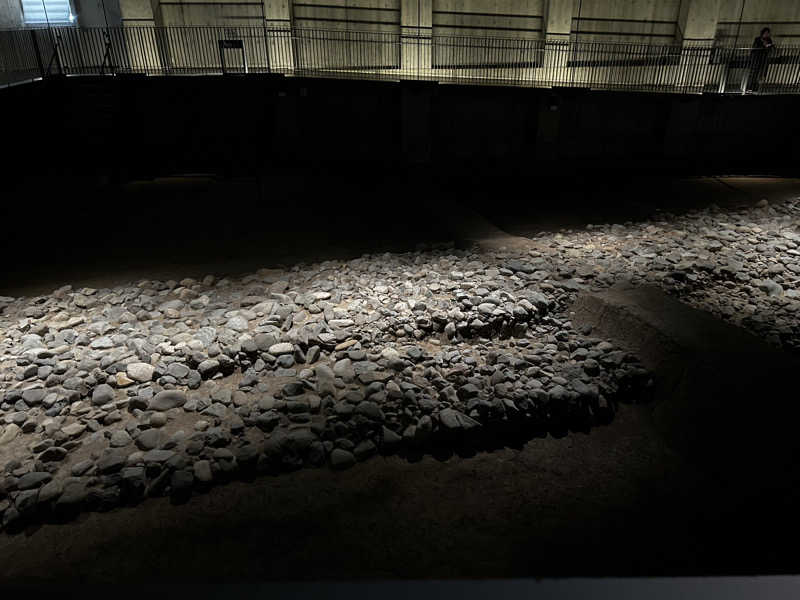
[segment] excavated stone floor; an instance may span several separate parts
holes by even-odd
[[[24,234],[10,245],[20,277],[39,277],[32,293],[7,282],[0,306],[0,451],[1,569],[6,580],[138,581],[145,577],[199,581],[248,578],[489,576],[790,572],[797,527],[791,519],[797,501],[790,488],[765,500],[768,510],[753,508],[749,479],[721,484],[667,448],[652,425],[649,407],[619,403],[647,401],[654,383],[638,361],[598,333],[572,325],[571,303],[582,290],[602,290],[621,279],[653,284],[679,299],[747,329],[789,354],[797,345],[798,197],[765,192],[769,202],[708,206],[679,214],[649,211],[645,220],[555,229],[521,219],[517,239],[501,233],[462,235],[457,244],[428,244],[411,251],[303,263],[265,259],[251,269],[174,269],[180,276],[143,266],[127,277],[122,253],[97,266],[94,283],[74,274],[90,269],[87,261],[58,277],[26,268]],[[156,237],[174,217],[163,213],[152,239],[141,238],[142,221],[125,222],[140,248],[153,247],[160,266],[170,252]],[[343,216],[322,234],[352,244]],[[249,252],[248,266],[266,253]],[[76,517],[77,523],[39,526]],[[104,257],[88,246],[79,253]]]
[[[571,324],[569,309],[579,290],[605,288],[621,278],[657,284],[678,298],[741,326],[791,352],[800,348],[797,312],[800,293],[800,205],[795,199],[772,205],[765,201],[740,209],[703,208],[680,216],[663,213],[647,221],[538,233],[529,242],[458,249],[449,243],[419,248],[415,252],[367,254],[356,259],[297,264],[287,269],[264,268],[246,276],[138,282],[102,289],[62,287],[39,297],[0,297],[1,462],[0,503],[3,527],[12,532],[31,521],[69,518],[82,510],[105,510],[152,496],[170,496],[177,502],[216,483],[254,473],[278,473],[305,467],[346,468],[377,454],[419,455],[441,448],[492,447],[511,439],[588,428],[610,422],[619,401],[646,401],[651,378],[633,356]]]
[[[581,284],[576,279],[543,278],[528,257],[442,248],[403,254],[367,255],[355,260],[299,265],[287,271],[266,269],[242,278],[139,282],[115,289],[62,288],[35,298],[3,298],[3,430],[0,441],[4,462],[3,525],[10,528],[34,518],[63,517],[84,509],[106,509],[153,495],[169,495],[176,499],[243,472],[271,473],[312,465],[344,469],[377,453],[424,452],[437,445],[455,446],[482,444],[498,437],[590,427],[611,420],[616,401],[637,397],[649,379],[633,357],[604,340],[571,329],[566,311]]]

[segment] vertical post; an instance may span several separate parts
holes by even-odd
[[[51,29],[51,37],[53,41],[54,53],[54,58],[58,67],[59,71],[59,75],[64,75],[64,69],[60,53],[60,49],[61,35],[57,30],[54,35]],[[48,68],[48,74],[49,72],[49,66]]]
[[[35,51],[37,63],[40,73],[41,77],[44,78],[45,76],[45,71],[37,38],[35,28],[30,30],[33,46]]]
[[[105,0],[101,0],[104,18],[105,27],[104,32],[105,50],[100,74],[103,75],[105,72],[106,60],[108,60],[110,70],[112,74],[114,74],[114,70],[112,54],[111,38],[109,28],[107,12],[105,4]]]
[[[271,72],[270,63],[270,58],[269,45],[267,25],[266,13],[264,5],[265,0],[261,0],[260,5],[261,3],[262,20],[261,24],[263,31],[263,35],[265,47],[265,51],[266,67],[267,72]]]

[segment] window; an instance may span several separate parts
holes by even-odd
[[[26,25],[44,25],[48,24],[55,25],[68,25],[74,23],[75,19],[69,0],[22,0],[22,4],[24,21]]]

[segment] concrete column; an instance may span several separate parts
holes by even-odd
[[[150,0],[151,10],[154,22],[153,24],[157,27],[161,27],[165,26],[163,15],[159,0]]]
[[[22,26],[22,12],[20,0],[0,0],[0,28],[17,28]]]
[[[126,26],[155,25],[153,6],[149,0],[119,0],[119,6],[122,24]]]
[[[433,0],[401,0],[401,62],[402,76],[408,78],[427,77],[432,75],[431,49]]]
[[[279,72],[290,72],[294,70],[295,64],[295,58],[294,45],[292,41],[292,7],[291,0],[263,0],[269,44],[267,50],[271,70]]]
[[[546,39],[563,40],[568,40],[571,29],[571,24],[573,12],[573,0],[546,0],[544,4],[545,12],[544,18]]]
[[[681,0],[678,23],[677,41],[685,45],[711,44],[716,33],[720,10],[721,0]]]
[[[567,63],[569,52],[569,43],[573,10],[573,0],[545,0],[544,6],[545,10],[544,19],[544,50],[542,58],[542,70],[541,81],[553,84],[564,84],[569,81]]]
[[[725,76],[725,69],[722,65],[712,68],[708,65],[719,18],[721,0],[681,0],[676,37],[676,43],[682,46],[679,64],[677,81],[679,85],[692,86],[686,91],[701,91],[707,85],[714,84],[720,86],[720,78]]]

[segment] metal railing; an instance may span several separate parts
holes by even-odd
[[[565,86],[598,89],[688,93],[721,93],[800,94],[800,46],[774,48],[766,55],[750,48],[586,42],[434,35],[421,30],[414,35],[380,32],[292,28],[179,26],[171,27],[134,26],[111,28],[58,27],[43,29],[0,30],[0,85],[29,81],[52,74],[73,75],[102,74],[191,75],[242,73],[281,73],[290,75],[394,80],[411,79],[454,83],[541,87]]]

